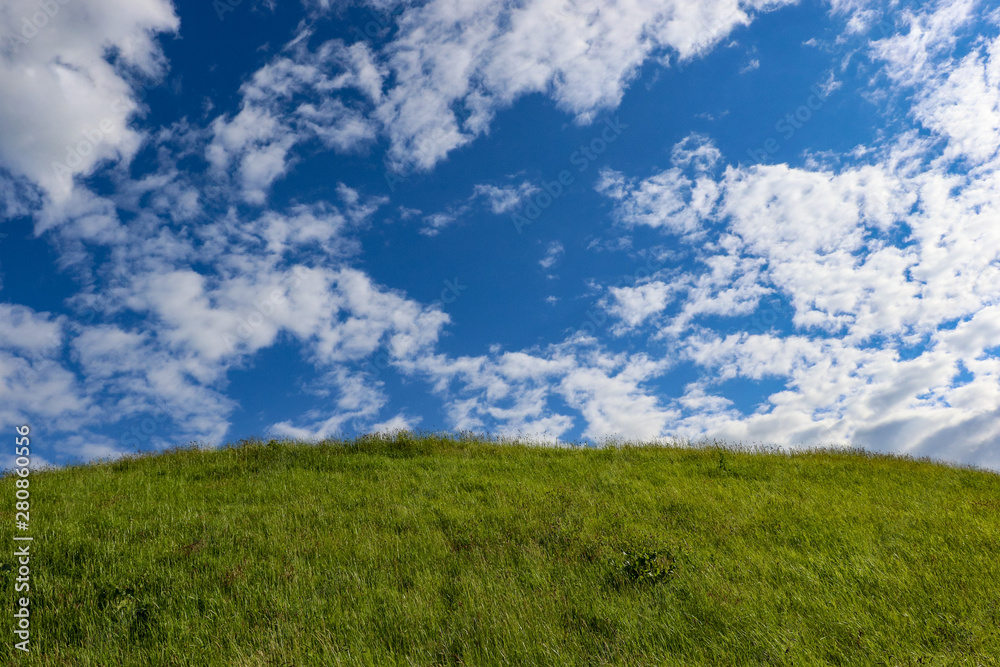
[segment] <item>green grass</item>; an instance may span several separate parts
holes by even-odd
[[[14,651],[12,548],[14,477],[0,480],[4,635],[0,664],[98,666],[167,665],[997,665],[1000,654],[1000,475],[857,451],[749,452],[717,447],[549,448],[435,435],[399,434],[393,438],[310,444],[248,442],[215,451],[180,449],[165,453],[32,474],[32,653]]]

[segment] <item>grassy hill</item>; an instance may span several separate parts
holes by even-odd
[[[26,656],[12,647],[14,478],[1,480],[3,624],[0,664],[97,666],[148,665],[997,665],[1000,657],[1000,475],[854,451],[742,452],[724,448],[631,447],[557,449],[443,436],[399,434],[393,438],[321,443],[249,442],[214,451],[192,449],[32,474],[32,652]]]

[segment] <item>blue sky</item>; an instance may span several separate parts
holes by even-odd
[[[399,428],[489,431],[552,441],[707,438],[793,447],[843,443],[1000,469],[1000,10],[985,2],[547,0],[234,2],[146,0],[9,0],[0,10],[0,290],[0,427],[33,426],[39,462],[59,464],[196,441],[214,444],[265,435],[317,438]]]

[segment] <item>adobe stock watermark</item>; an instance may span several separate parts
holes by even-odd
[[[459,278],[442,280],[442,287],[439,298],[431,304],[431,308],[437,307],[442,310],[444,305],[452,304],[459,300],[467,289],[467,285],[462,284]],[[382,347],[364,364],[364,370],[374,375],[378,375],[391,367],[391,358],[388,352]]]
[[[22,15],[17,31],[8,36],[8,42],[13,44],[13,51],[16,52],[25,46],[36,36],[59,14],[61,7],[67,4],[72,0],[40,0],[37,4],[38,10],[29,15]]]
[[[664,264],[663,260],[648,253],[645,263],[633,273],[622,276],[613,285],[609,286],[608,290],[627,286],[631,286],[654,277]],[[578,329],[578,334],[593,335],[607,326],[609,317],[606,311],[599,306],[593,306],[584,313],[586,319]]]
[[[461,135],[456,136],[455,131],[438,126],[420,141],[419,146],[412,151],[412,157],[406,166],[398,164],[384,170],[383,177],[390,192],[395,192],[396,186],[408,180],[417,170],[412,165],[422,165],[431,164],[449,150],[459,144]],[[440,149],[445,146],[444,152]]]
[[[761,303],[750,320],[749,325],[744,331],[751,335],[762,335],[772,331],[774,327],[778,322],[780,317],[794,315],[794,309],[787,301],[774,296],[765,303]]]
[[[391,29],[393,19],[402,14],[407,7],[407,3],[400,3],[388,12],[376,12],[374,8],[366,4],[367,18],[360,28],[357,24],[352,25],[352,31],[359,41],[372,41],[385,37]]]
[[[292,271],[293,278],[288,288],[275,287],[263,298],[254,302],[253,308],[246,316],[242,317],[233,331],[223,334],[223,338],[230,353],[234,352],[239,344],[247,341],[255,330],[271,319],[279,306],[287,299],[289,293],[301,284],[307,271],[303,265],[296,265]]]
[[[67,145],[65,162],[53,161],[52,168],[58,177],[72,177],[78,167],[82,166],[85,159],[98,147],[105,137],[112,134],[116,128],[115,120],[111,118],[104,118],[99,122],[97,127],[85,130],[81,133],[83,137],[78,143]],[[119,98],[112,103],[111,107],[121,118],[134,109],[136,104],[124,98]]]
[[[14,535],[15,546],[14,553],[17,568],[14,591],[23,595],[15,600],[15,610],[13,614],[15,626],[13,633],[21,641],[13,643],[15,648],[25,653],[29,652],[30,636],[30,592],[31,588],[30,547],[33,537],[27,534],[30,528],[30,435],[30,427],[26,425],[16,426],[15,447],[15,467],[12,472],[16,478],[15,484],[14,523],[21,534]]]
[[[158,398],[154,398],[155,411],[148,413],[140,420],[133,424],[129,430],[122,432],[119,438],[119,443],[123,446],[138,451],[145,444],[150,442],[152,438],[159,430],[163,423],[170,419],[170,413],[165,403]]]
[[[774,124],[774,129],[784,141],[790,141],[796,132],[813,118],[815,113],[821,109],[834,89],[830,83],[825,86],[814,84],[809,89],[811,93],[802,104],[797,107],[794,111],[787,113]],[[781,149],[781,143],[773,136],[766,139],[760,148],[754,149],[747,149],[747,153],[754,163],[762,163]]]
[[[801,105],[777,120],[774,125],[774,131],[787,143],[805,124],[809,122],[824,105],[830,96],[840,86],[833,81],[832,76],[825,84],[814,84],[809,88],[810,94]],[[871,42],[886,38],[897,33],[897,26],[893,15],[881,15],[877,24],[871,25],[867,28],[866,39]],[[765,140],[759,148],[746,150],[753,163],[761,163],[781,149],[781,144],[776,137],[772,136]]]
[[[772,295],[767,301],[761,301],[749,321],[744,331],[751,335],[762,335],[772,331],[782,317],[794,316],[794,309],[788,302],[776,295]],[[665,263],[660,259],[648,254],[645,264],[637,269],[634,273],[623,276],[608,287],[607,291],[617,288],[633,286],[655,277]],[[599,305],[589,308],[584,314],[586,319],[578,329],[578,334],[594,335],[609,325],[609,315],[604,308]]]
[[[215,10],[220,21],[224,21],[226,17],[226,14],[233,12],[239,6],[243,3],[243,0],[213,0],[212,5]]]
[[[725,39],[732,34],[735,29],[745,25],[746,14],[741,9],[737,3],[734,9],[728,9],[721,15],[711,18],[707,25],[698,28],[699,33],[713,36],[710,43],[700,44],[698,48],[686,58],[677,57],[672,65],[679,75],[691,64],[700,58],[701,48],[706,47],[710,50],[714,48]]]
[[[528,198],[528,202],[520,213],[514,213],[511,217],[515,230],[520,234],[526,226],[530,225],[564,193],[566,189],[575,182],[576,177],[571,169],[562,169],[553,181],[543,180],[541,189],[535,194]],[[621,122],[619,117],[605,119],[601,132],[587,143],[583,144],[568,157],[569,164],[576,167],[576,172],[583,173],[614,143],[629,126]]]

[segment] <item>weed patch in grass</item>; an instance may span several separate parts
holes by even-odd
[[[671,578],[677,571],[675,558],[670,552],[658,551],[630,551],[626,550],[621,552],[621,559],[616,564],[611,576],[611,580],[617,589],[627,585],[653,585],[665,582]]]

